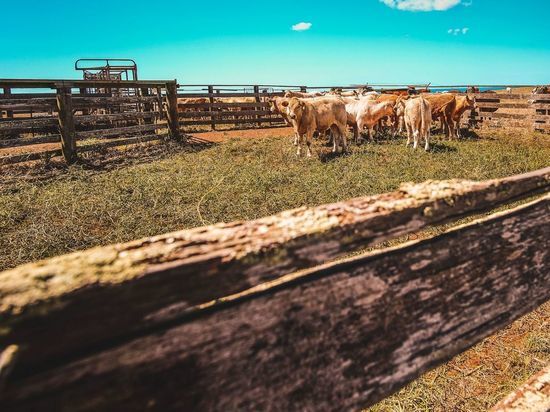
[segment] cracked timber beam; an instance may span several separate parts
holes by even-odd
[[[146,408],[154,410],[359,410],[389,395],[424,372],[468,348],[549,299],[550,269],[549,230],[550,194],[531,203],[461,226],[435,237],[364,255],[287,276],[201,307],[172,323],[125,342],[115,339],[108,345],[98,345],[93,352],[81,353],[39,373],[28,369],[18,374],[16,365],[0,406],[11,411],[44,410],[53,404],[64,410],[142,410]],[[40,343],[46,346],[64,342],[58,335]],[[116,302],[102,302],[124,312]],[[106,321],[98,316],[96,323]]]
[[[24,343],[25,351],[19,362],[23,365],[39,367],[67,354],[101,342],[106,334],[115,337],[119,333],[123,336],[175,319],[198,305],[245,290],[288,273],[325,263],[344,256],[360,247],[367,247],[432,225],[454,220],[465,215],[495,207],[504,202],[546,191],[550,186],[550,167],[531,173],[487,182],[453,181],[403,185],[400,191],[311,208],[301,208],[254,221],[224,224],[182,231],[112,246],[100,247],[18,267],[0,274],[0,348],[15,343]],[[62,334],[65,338],[54,345],[43,344],[50,338]]]

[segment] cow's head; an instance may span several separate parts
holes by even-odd
[[[302,115],[305,108],[305,102],[296,98],[291,98],[290,100],[282,102],[282,107],[286,107],[287,113],[290,118],[294,120],[300,118],[301,118]]]

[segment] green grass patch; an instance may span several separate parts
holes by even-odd
[[[548,166],[550,157],[550,145],[546,136],[519,138],[513,137],[455,141],[449,142],[436,139],[433,152],[414,151],[405,147],[403,140],[352,146],[352,155],[333,157],[324,155],[330,150],[317,141],[315,145],[316,153],[322,155],[311,159],[297,158],[290,139],[285,137],[258,139],[236,139],[195,152],[180,152],[163,159],[102,172],[93,172],[74,167],[61,176],[41,182],[18,182],[0,190],[0,269],[6,269],[19,264],[76,250],[219,222],[256,218],[304,205],[310,206],[395,190],[404,181],[420,182],[430,179],[461,178],[479,180],[506,176]]]

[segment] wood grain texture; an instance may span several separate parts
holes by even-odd
[[[531,378],[531,379],[492,408],[490,412],[546,412],[550,411],[550,363],[547,367]]]
[[[61,410],[183,410],[187,411],[250,410],[282,411],[295,410],[356,410],[371,405],[417,377],[421,373],[457,354],[541,304],[550,298],[550,252],[547,247],[550,236],[549,223],[550,195],[532,203],[461,226],[439,236],[298,273],[202,308],[168,327],[126,343],[31,377],[20,377],[7,383],[2,406],[11,411],[43,410],[54,404]]]
[[[429,225],[446,222],[474,212],[494,207],[500,203],[548,190],[550,183],[550,168],[504,179],[483,182],[455,181],[404,185],[400,191],[311,208],[301,208],[254,221],[224,224],[172,233],[128,243],[93,249],[22,266],[0,274],[0,320],[6,333],[0,336],[0,346],[19,344],[22,349],[20,361],[21,371],[39,370],[60,362],[71,354],[89,350],[103,341],[105,336],[124,339],[178,319],[201,304],[251,288],[291,272],[321,264],[343,256],[351,251],[419,230]],[[105,302],[118,302],[107,306]]]

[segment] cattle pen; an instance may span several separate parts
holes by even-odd
[[[137,171],[144,181],[121,171],[94,182],[94,176],[71,175],[96,203],[76,196],[75,186],[59,184],[51,189],[62,197],[75,197],[71,203],[40,199],[40,188],[13,187],[13,196],[31,200],[36,213],[46,214],[47,208],[56,209],[54,224],[70,210],[77,218],[63,221],[66,226],[76,225],[69,242],[53,233],[51,237],[70,246],[59,253],[19,261],[0,274],[0,409],[13,411],[44,410],[54,405],[58,410],[360,410],[383,400],[425,372],[445,362],[549,301],[550,167],[541,155],[533,163],[525,161],[537,151],[514,143],[500,158],[487,155],[500,144],[470,137],[436,145],[433,153],[409,153],[394,138],[378,145],[355,146],[352,155],[308,161],[291,157],[297,174],[278,175],[267,159],[257,159],[259,153],[280,159],[279,169],[288,169],[290,163],[279,144],[292,145],[287,135],[277,140],[225,144],[208,158],[206,148],[185,152],[189,162],[167,167],[175,158]],[[282,130],[283,118],[269,110],[268,100],[290,90],[306,92],[330,87],[274,85],[181,85],[176,81],[0,80],[0,151],[0,167],[58,156],[78,166],[80,155],[110,148],[174,143],[185,149],[203,130],[260,129]],[[550,96],[487,86],[487,91],[475,93],[477,107],[464,115],[462,125],[476,132],[522,130],[545,140],[550,129]],[[265,191],[279,192],[291,184],[305,192],[307,187],[346,180],[340,187],[358,185],[349,170],[373,181],[379,177],[356,163],[383,165],[396,174],[397,186],[362,186],[337,198],[313,197],[316,187],[290,205],[282,201],[267,213],[262,208],[252,216],[231,215],[228,209],[210,219],[200,213],[209,196],[226,183],[229,187],[212,197],[212,202],[238,203],[239,197],[259,209],[258,198],[235,189],[260,180]],[[73,222],[87,219],[75,212],[80,205],[113,222],[118,218],[112,211],[137,215],[135,226],[146,226],[147,219],[129,205],[141,200],[161,224],[154,236],[103,237],[102,221],[90,222],[103,242],[84,247],[73,240],[84,229]],[[496,174],[476,174],[472,177],[423,173],[418,181],[405,168],[420,170],[437,161],[436,170],[464,150],[458,144],[470,144],[468,153],[482,151],[479,162],[465,164],[464,169],[499,168],[494,159],[506,161],[515,149],[520,160]],[[493,408],[494,412],[550,408],[550,371],[546,368]],[[9,210],[1,228],[25,224],[37,214]],[[120,188],[120,197],[110,210],[96,206],[112,197],[106,182]],[[463,86],[416,86],[422,88],[466,94]],[[212,158],[224,164],[219,176],[200,176],[214,167]],[[183,215],[196,211],[199,223],[183,224]],[[403,85],[369,85],[376,90],[404,89]],[[231,186],[231,180],[247,172],[252,176]],[[405,154],[393,163],[387,159],[399,149]],[[177,203],[175,218],[163,203]],[[313,175],[304,185],[297,182],[307,171]],[[145,180],[155,191],[139,190]],[[9,152],[14,148],[30,148],[29,152]],[[12,233],[20,237],[24,232],[17,226]]]
[[[75,162],[77,154],[168,139],[179,141],[189,132],[195,132],[205,127],[212,129],[274,127],[285,125],[283,118],[269,110],[268,99],[283,95],[285,90],[310,91],[325,91],[335,87],[316,87],[285,85],[179,85],[176,80],[133,81],[93,80],[64,80],[0,79],[0,142],[0,165],[44,159],[62,155],[68,163]],[[483,86],[486,92],[470,94],[476,98],[477,109],[466,111],[461,124],[474,129],[489,128],[520,128],[526,130],[550,132],[550,94],[504,93],[503,86]],[[450,91],[463,95],[467,86],[442,86],[416,85],[428,91]],[[369,85],[372,89],[384,92],[408,87],[403,85]],[[339,90],[354,90],[357,86],[338,87]],[[19,148],[14,155],[10,148]],[[43,92],[52,89],[56,92]]]

